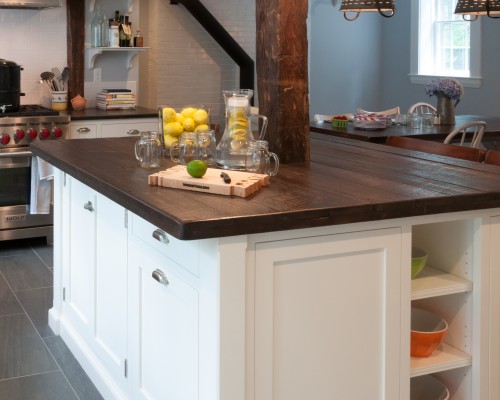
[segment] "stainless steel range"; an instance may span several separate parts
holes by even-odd
[[[48,243],[52,243],[53,233],[53,218],[52,205],[48,214],[34,214],[30,213],[32,158],[30,143],[40,140],[61,140],[69,137],[69,127],[70,117],[36,105],[22,105],[17,111],[1,113],[3,107],[0,107],[0,240],[8,240],[35,237],[46,237]]]

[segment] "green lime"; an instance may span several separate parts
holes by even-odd
[[[187,169],[188,174],[196,178],[200,178],[204,176],[207,170],[207,166],[205,162],[200,160],[192,160],[192,161],[188,163],[186,167]]]

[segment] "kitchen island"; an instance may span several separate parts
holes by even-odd
[[[500,240],[500,168],[487,165],[340,138],[311,134],[311,163],[282,165],[270,184],[249,197],[241,198],[147,186],[148,170],[140,169],[133,155],[133,138],[57,142],[47,146],[42,142],[33,146],[33,153],[55,165],[54,305],[50,313],[51,328],[61,335],[106,399],[188,399],[219,400],[344,399],[409,399],[411,378],[432,373],[447,385],[454,399],[500,399],[499,382],[488,377],[500,373],[500,319],[500,297],[491,288],[500,284],[500,252],[494,244]],[[411,307],[424,308],[443,315],[451,327],[445,344],[428,359],[414,359],[409,356]],[[410,279],[411,246],[423,247],[430,255],[425,274],[415,280]],[[160,170],[173,165],[164,159]]]

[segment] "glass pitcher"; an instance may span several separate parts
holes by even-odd
[[[253,90],[247,89],[237,89],[224,91],[223,92],[225,103],[225,128],[223,136],[216,148],[216,162],[217,166],[225,169],[245,169],[245,162],[248,142],[257,139],[262,140],[265,136],[267,125],[267,117],[260,115],[253,115],[261,120],[261,126],[258,138],[254,138],[251,128],[250,100],[253,96]]]

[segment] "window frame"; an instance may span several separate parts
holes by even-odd
[[[451,76],[461,82],[464,87],[468,87],[477,88],[481,87],[482,82],[481,69],[481,16],[475,21],[471,22],[470,36],[471,40],[470,47],[470,77],[456,76]],[[418,73],[419,39],[419,27],[420,5],[420,0],[411,0],[411,16],[410,71],[410,82],[416,84],[425,84],[441,75],[424,75]]]

